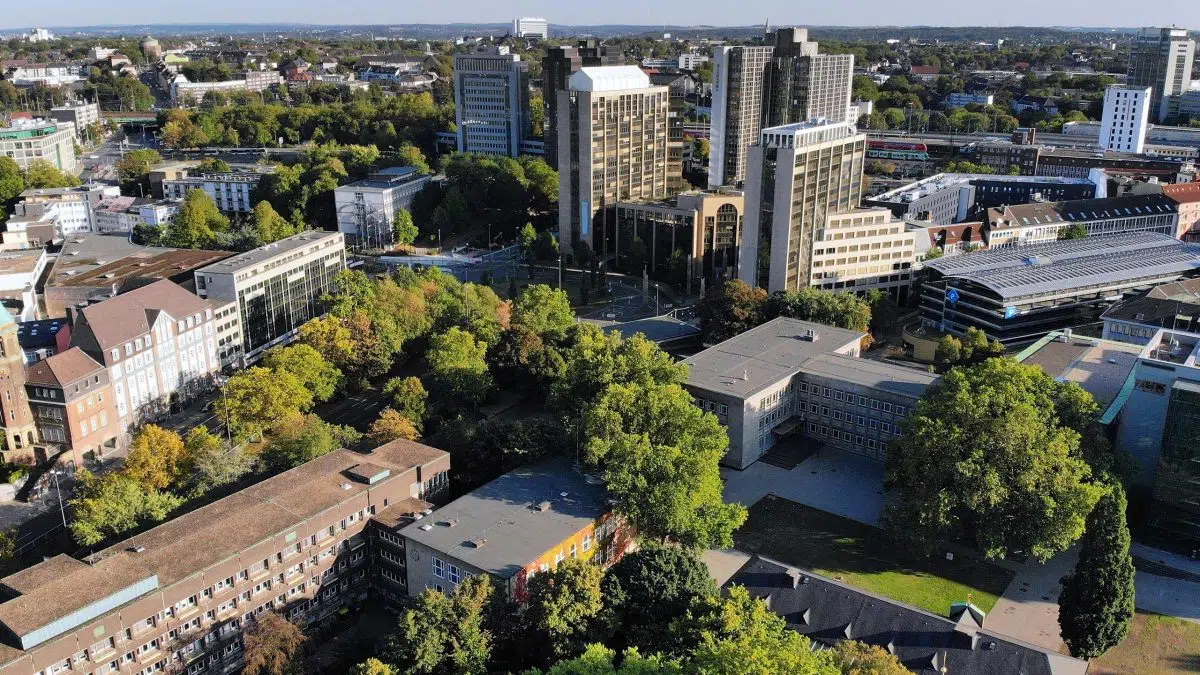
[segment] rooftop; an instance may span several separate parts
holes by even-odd
[[[44,249],[36,248],[37,249],[13,250],[0,252],[0,275],[26,275],[33,274],[44,263],[46,255]]]
[[[1118,302],[1110,307],[1103,313],[1102,318],[1108,320],[1125,321],[1168,328],[1195,331],[1200,330],[1200,279],[1188,279],[1155,287],[1143,295]]]
[[[973,675],[1085,675],[1089,663],[985,631],[986,617],[977,609],[965,603],[954,604],[948,617],[939,616],[779,562],[755,556],[742,567],[725,586],[743,585],[752,597],[766,598],[771,611],[783,617],[790,628],[830,647],[844,639],[857,640],[880,647],[897,656],[905,667],[921,675],[936,675],[947,672],[969,673]]]
[[[336,241],[342,242],[342,235],[338,232],[308,231],[303,233],[291,236],[237,255],[199,269],[197,272],[211,274],[229,274],[256,266],[320,242]]]
[[[870,202],[892,202],[899,203],[927,196],[938,191],[957,187],[978,180],[996,181],[1010,183],[1050,184],[1055,185],[1094,185],[1093,181],[1086,178],[1073,178],[1053,176],[1015,176],[988,174],[939,173],[934,175],[870,198]],[[904,196],[911,193],[914,197],[908,198]]]
[[[201,312],[211,307],[210,303],[171,281],[163,279],[150,284],[84,307],[80,311],[96,341],[96,348],[106,350],[148,333],[160,313],[165,312],[175,319]]]
[[[1177,203],[1191,203],[1200,202],[1200,182],[1193,182],[1169,185],[1162,186],[1162,194]]]
[[[789,318],[779,317],[707,349],[683,361],[689,368],[688,384],[706,390],[746,398],[758,391],[798,372],[810,361],[858,344],[866,333],[837,328]],[[815,339],[808,339],[811,330]]]
[[[584,67],[570,76],[569,89],[576,91],[601,92],[651,88],[650,78],[638,66],[598,66],[596,67]]]
[[[945,257],[926,262],[925,266],[947,276],[976,283],[994,292],[1005,300],[1136,281],[1179,277],[1200,271],[1200,244],[1186,244],[1166,235],[1148,232],[1138,232],[989,250],[961,256]]]
[[[568,458],[558,457],[513,470],[437,510],[433,515],[411,524],[400,531],[403,536],[501,578],[508,578],[573,534],[593,523],[611,510],[603,484],[584,475],[576,469]]]
[[[1102,339],[1067,334],[1062,332],[1052,332],[1023,351],[1015,357],[1024,364],[1040,366],[1049,376],[1059,381],[1076,383],[1090,393],[1104,411],[1117,400],[1130,374],[1136,365],[1142,346]]]
[[[131,244],[123,237],[94,235],[86,237],[78,245],[69,240],[58,257],[46,282],[47,287],[80,287],[123,286],[132,280],[154,280],[172,278],[228,257],[231,253],[222,251],[144,247]],[[110,247],[113,239],[124,243]],[[105,246],[94,246],[102,241]]]
[[[62,388],[71,383],[82,379],[94,373],[104,370],[104,366],[98,363],[76,346],[65,351],[51,356],[41,361],[29,365],[26,369],[26,381],[31,384]]]
[[[618,331],[625,340],[637,334],[642,334],[648,339],[657,343],[670,342],[698,336],[701,329],[671,316],[659,316],[613,324],[605,327],[605,331]]]
[[[1119,218],[1167,214],[1175,212],[1175,203],[1163,195],[1153,194],[1052,202],[1041,202],[1008,206],[1003,208],[988,209],[988,221],[1014,227],[1045,224],[1081,222]]]
[[[68,323],[64,317],[22,322],[18,324],[18,339],[21,347],[25,349],[50,347],[56,345],[56,335],[60,329]]]
[[[885,391],[889,391],[917,398],[940,377],[931,373],[926,369],[909,367],[868,359],[838,354],[830,354],[823,358],[813,359],[805,363],[802,368],[803,372],[842,380]]]

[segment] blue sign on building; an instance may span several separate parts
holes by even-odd
[[[1004,316],[1005,319],[1012,319],[1018,315],[1018,309],[1014,306],[1005,307]]]
[[[959,294],[957,290],[953,288],[949,288],[946,293],[946,301],[952,304],[956,304],[959,299]]]

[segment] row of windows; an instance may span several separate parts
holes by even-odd
[[[809,432],[815,435],[818,434],[824,437],[831,437],[835,440],[841,440],[862,447],[864,446],[873,450],[877,449],[886,451],[887,447],[887,443],[868,438],[845,431],[810,422],[808,425]]]

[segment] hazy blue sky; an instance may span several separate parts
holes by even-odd
[[[1,1],[0,28],[46,25],[76,26],[93,24],[302,22],[332,24],[387,24],[467,22],[504,22],[518,15],[544,16],[553,23],[576,24],[618,23],[652,25],[667,24],[750,25],[770,19],[773,24],[804,25],[1042,25],[1104,26],[1178,25],[1200,30],[1200,0],[1162,0],[1134,5],[1125,0],[812,0],[801,2],[793,0],[520,0],[511,3],[492,0],[456,0],[449,2],[365,0],[168,0],[156,2],[98,2],[94,0],[53,0],[46,4],[17,0]]]

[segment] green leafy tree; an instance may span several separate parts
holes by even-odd
[[[199,497],[217,487],[229,484],[254,471],[257,463],[257,456],[238,446],[229,447],[222,438],[209,432],[203,425],[189,431],[183,440],[192,470],[186,480],[185,495],[190,498]]]
[[[428,588],[418,596],[414,605],[401,616],[397,632],[390,636],[385,647],[385,659],[401,672],[417,675],[482,675],[486,672],[494,638],[487,626],[488,609],[495,593],[488,574],[469,576],[449,595]]]
[[[76,177],[62,171],[48,161],[40,159],[29,163],[24,172],[25,189],[57,188],[78,186],[82,182]]]
[[[383,389],[384,394],[391,400],[393,409],[400,414],[408,418],[419,431],[425,418],[428,397],[428,393],[419,378],[410,376],[403,378],[398,377],[389,379]]]
[[[422,174],[430,174],[432,170],[424,154],[418,147],[406,142],[400,146],[397,152],[398,159],[401,166],[408,166],[416,168]]]
[[[411,213],[406,209],[401,208],[397,210],[393,219],[392,225],[395,241],[398,245],[405,246],[411,245],[416,239],[419,234],[419,230],[414,223]]]
[[[259,367],[254,367],[233,375],[223,388],[221,405],[216,407],[217,417],[222,423],[227,424],[240,437],[252,437],[311,408],[313,404],[313,395],[300,379],[288,372]]]
[[[718,343],[733,337],[762,323],[765,319],[767,294],[764,290],[750,286],[741,280],[726,281],[720,288],[709,292],[701,301],[698,308],[702,332],[706,343]]]
[[[361,663],[354,665],[349,672],[350,675],[401,675],[398,671],[391,666],[377,659],[372,657]]]
[[[935,362],[945,370],[961,362],[962,360],[963,345],[960,339],[950,334],[945,334],[939,339],[935,354]]]
[[[744,521],[747,513],[741,505],[724,503],[718,463],[728,447],[728,436],[714,415],[698,409],[689,393],[678,384],[634,384],[610,384],[597,402],[585,414],[585,456],[589,464],[601,470],[618,512],[627,517],[642,535],[678,541],[685,546],[731,548],[732,534]]]
[[[765,310],[766,318],[783,316],[856,331],[866,331],[870,328],[871,316],[870,308],[866,301],[851,293],[837,293],[811,288],[805,288],[797,291],[778,292],[769,296]]]
[[[565,363],[560,352],[555,348],[546,344],[538,334],[520,325],[516,325],[502,332],[494,348],[490,348],[488,354],[490,369],[501,386],[536,384],[543,394],[547,393],[550,385],[561,378],[565,369]]]
[[[1120,483],[1113,483],[1108,493],[1100,498],[1088,518],[1086,531],[1081,540],[1080,557],[1072,573],[1064,578],[1062,592],[1059,597],[1059,622],[1063,639],[1074,657],[1086,659],[1096,658],[1120,643],[1128,633],[1135,611],[1134,565],[1130,552],[1131,537],[1126,522],[1127,501]]]
[[[369,435],[373,443],[381,445],[397,439],[416,440],[419,436],[419,431],[411,420],[392,408],[384,408],[377,419],[371,425]]]
[[[152,489],[161,490],[176,486],[191,470],[189,457],[183,440],[178,433],[149,423],[135,432],[131,441],[128,455],[122,469],[125,474],[140,484]]]
[[[512,313],[512,323],[526,328],[534,332],[545,341],[557,343],[564,339],[568,330],[575,324],[575,318],[567,293],[544,284],[534,284],[526,287],[513,302]]]
[[[622,339],[616,331],[607,333],[593,324],[578,324],[572,330],[572,336],[562,354],[564,361],[563,376],[552,383],[550,403],[552,408],[572,419],[579,419],[612,384],[681,384],[687,380],[687,367],[677,363],[656,344],[639,334],[629,339]]]
[[[903,665],[899,658],[880,647],[852,640],[841,640],[831,651],[834,663],[843,675],[911,675],[911,671]]]
[[[1105,489],[1093,481],[1093,474],[1080,443],[1082,431],[1065,425],[1064,418],[1085,425],[1072,411],[1087,397],[1076,392],[1077,384],[1056,382],[1038,367],[1023,365],[1008,359],[989,359],[977,365],[954,368],[924,394],[912,414],[903,422],[904,433],[888,445],[887,486],[904,486],[885,509],[884,522],[899,537],[925,547],[947,537],[969,537],[988,557],[1001,558],[1018,551],[1043,561],[1068,548],[1083,532],[1086,518]]]
[[[1058,240],[1072,240],[1087,238],[1087,231],[1083,224],[1078,223],[1074,223],[1060,230],[1058,234]]]
[[[208,157],[200,161],[197,167],[197,171],[201,173],[229,173],[233,170],[231,165],[226,161],[217,157]]]
[[[430,368],[430,375],[434,393],[442,404],[464,404],[469,406],[478,405],[487,395],[493,383],[485,360],[486,344],[478,340],[469,332],[454,326],[446,332],[432,337],[426,355]]]
[[[342,385],[343,377],[338,368],[324,358],[322,354],[308,344],[299,343],[284,347],[278,347],[268,351],[264,359],[264,366],[273,370],[291,374],[310,392],[314,401],[320,402],[329,401]]]
[[[127,152],[116,164],[119,180],[123,183],[133,183],[145,180],[153,166],[162,162],[162,156],[156,151],[152,149],[138,149]]]
[[[96,475],[81,468],[76,475],[78,482],[77,497],[70,502],[73,517],[70,528],[73,539],[82,546],[92,546],[107,538],[126,532],[146,523],[160,522],[183,501],[178,497],[146,486],[121,472]]]
[[[595,630],[603,605],[601,587],[603,572],[599,566],[576,558],[567,558],[554,569],[539,573],[528,582],[527,610],[524,618],[527,622],[535,643],[544,648],[551,662],[581,653]]]
[[[202,190],[192,189],[187,192],[179,209],[167,226],[162,239],[164,245],[179,248],[202,248],[214,246],[216,242],[218,233],[226,233],[229,229],[229,220],[219,210],[215,201]]]
[[[10,203],[16,200],[25,189],[25,181],[24,176],[19,166],[13,158],[5,156],[0,156],[0,208],[4,208]]]
[[[531,223],[526,223],[517,234],[517,240],[521,250],[527,257],[532,258],[534,254],[534,247],[537,240],[538,234],[536,230]]]
[[[262,454],[262,458],[269,468],[275,471],[283,471],[316,459],[344,446],[355,445],[362,436],[351,428],[330,424],[311,414],[289,416],[287,423],[278,425],[267,448]]]
[[[257,616],[245,632],[244,640],[244,667],[242,672],[246,675],[289,675],[298,670],[299,660],[307,638],[299,627],[275,612],[269,611]]]
[[[248,227],[253,233],[257,244],[267,244],[291,236],[296,233],[294,225],[276,212],[269,202],[264,200],[256,204],[252,210],[247,222]]]
[[[620,656],[619,663],[615,651],[597,643],[588,645],[581,656],[572,659],[561,661],[547,671],[547,675],[681,675],[684,671],[681,665],[657,655],[644,657],[634,649],[628,650]]]
[[[698,601],[716,595],[717,590],[705,563],[694,550],[648,543],[637,551],[624,556],[607,571],[601,586],[606,605],[605,618],[608,628],[622,643],[648,653],[661,650],[668,641],[670,623],[680,617]]]

